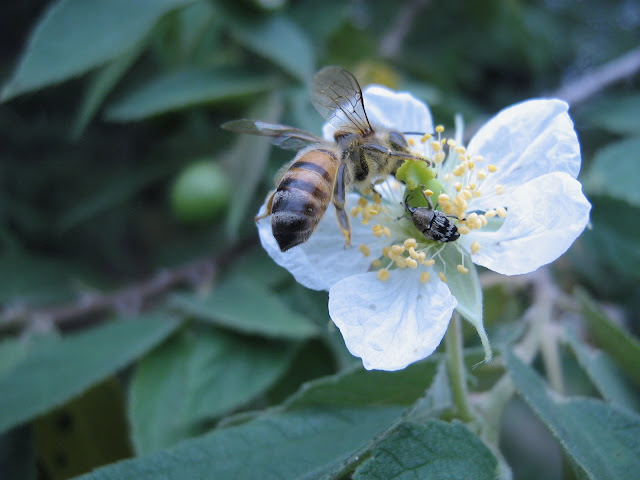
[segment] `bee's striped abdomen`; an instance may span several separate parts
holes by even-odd
[[[310,237],[326,210],[331,200],[338,164],[337,158],[331,151],[317,149],[304,152],[298,156],[281,179],[274,194],[271,214],[272,231],[281,251],[285,251],[304,242]]]

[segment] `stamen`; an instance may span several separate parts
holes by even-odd
[[[434,161],[437,163],[442,163],[446,157],[445,153],[442,151],[438,152],[434,155]]]
[[[390,272],[386,269],[379,269],[377,273],[377,277],[379,280],[384,282],[385,281],[389,278],[390,274]]]
[[[448,139],[447,141],[447,145],[452,148],[456,146],[456,141],[453,139]]]
[[[504,193],[504,186],[501,184],[497,184],[495,187],[496,193],[500,195]]]
[[[358,206],[359,206],[364,209],[368,204],[368,200],[366,198],[362,197],[361,196],[358,200]]]
[[[364,244],[360,244],[359,249],[362,254],[366,257],[369,257],[370,253],[370,249],[368,246]]]
[[[453,185],[456,190],[456,191],[460,192],[462,189],[462,184],[461,182],[457,182]]]
[[[505,218],[507,215],[507,210],[503,207],[498,207],[496,210],[497,213],[500,218]]]
[[[443,272],[439,272],[439,277],[442,282],[446,283],[447,281],[445,274]]]
[[[438,133],[440,133],[444,132],[445,128],[443,127],[445,126],[439,125],[437,127],[436,125],[435,131]]]
[[[460,264],[456,267],[459,272],[463,274],[467,274],[469,272],[468,268],[464,267],[464,266]]]
[[[410,250],[415,248],[417,246],[417,242],[415,238],[407,238],[403,243],[403,244],[405,248]]]
[[[376,226],[375,224],[372,228],[373,235],[379,238],[381,238],[384,232],[384,227],[381,226],[383,225],[378,224]]]
[[[372,198],[374,203],[379,204],[383,203],[382,202],[382,197],[380,193],[376,192],[374,192]]]
[[[421,139],[421,143],[424,143],[433,137],[432,136],[430,133],[426,133]]]
[[[415,142],[413,138],[409,138],[408,142],[410,146],[415,146]]]
[[[442,148],[442,147],[441,143],[437,141],[434,141],[430,143],[430,145],[434,152],[439,152]]]
[[[428,196],[429,197],[434,195],[434,192],[432,190],[428,189],[427,189],[423,191],[424,195]]]
[[[480,245],[478,241],[475,241],[471,244],[470,249],[473,254],[477,253],[480,249]]]
[[[405,261],[406,265],[411,268],[413,269],[417,268],[418,264],[417,261],[412,258],[406,258]]]
[[[404,245],[394,245],[391,247],[391,251],[397,255],[399,255],[402,253],[404,253],[405,247],[404,249]]]
[[[434,259],[431,259],[427,260],[421,260],[421,263],[426,266],[433,266],[435,264],[435,260]]]
[[[489,172],[493,173],[497,172],[498,169],[496,165],[491,164],[487,166]]]
[[[422,272],[420,276],[420,280],[422,283],[426,283],[429,282],[430,278],[430,273],[428,272]]]
[[[380,259],[376,259],[371,262],[371,266],[374,268],[378,268],[382,266],[382,263]]]
[[[391,232],[390,228],[385,226],[383,229],[383,233],[388,239],[391,235]]]
[[[470,231],[469,227],[462,225],[463,226],[458,226],[458,231],[461,235],[465,235],[469,233]]]
[[[355,218],[356,217],[362,212],[362,208],[358,206],[359,207],[353,207],[350,211],[350,215]]]

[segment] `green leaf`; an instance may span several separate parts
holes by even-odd
[[[236,24],[232,26],[232,31],[237,41],[256,53],[272,61],[285,71],[303,82],[308,83],[313,75],[315,62],[312,44],[304,31],[288,19],[281,16],[270,16],[263,20],[247,24]]]
[[[462,424],[432,420],[425,424],[402,423],[393,432],[389,434],[374,448],[372,457],[359,466],[353,476],[353,480],[422,479],[457,479],[468,478],[476,480],[494,480],[498,473],[497,461],[491,452],[476,435],[472,433]]]
[[[608,353],[613,361],[633,380],[636,385],[640,385],[640,373],[637,366],[640,365],[640,342],[629,333],[621,328],[608,318],[604,312],[600,309],[584,290],[580,289],[576,289],[575,294],[581,305],[584,318],[587,322],[590,334],[594,337],[597,343],[604,351]]]
[[[604,98],[599,101],[592,102],[587,108],[586,115],[590,124],[597,126],[612,132],[623,134],[631,134],[640,132],[640,125],[638,121],[638,112],[640,112],[640,93],[622,95],[614,98]]]
[[[296,339],[303,339],[315,336],[318,332],[317,327],[309,320],[293,311],[274,294],[263,287],[260,283],[245,279],[228,279],[204,298],[197,295],[177,294],[171,298],[170,305],[181,312],[212,323],[219,326],[229,328],[241,333],[259,335],[271,338]]]
[[[640,401],[637,396],[626,383],[620,372],[613,363],[608,355],[604,352],[590,348],[588,345],[584,344],[572,333],[568,331],[565,334],[569,346],[574,353],[580,365],[593,384],[605,399],[618,406],[622,406],[631,410],[638,410],[640,407]]]
[[[407,414],[407,418],[418,423],[422,423],[425,419],[436,418],[446,411],[454,407],[450,384],[451,384],[447,370],[445,361],[440,361],[437,367],[437,370],[432,382],[426,393],[413,404],[411,411]]]
[[[640,417],[625,409],[619,409],[594,399],[568,399],[554,393],[535,372],[509,351],[505,351],[505,361],[512,380],[520,394],[560,443],[566,453],[584,472],[586,478],[601,480],[614,479],[628,480],[630,472],[640,471],[640,457],[638,453],[640,446]]]
[[[77,140],[102,104],[106,97],[139,56],[143,49],[144,43],[140,42],[120,56],[112,61],[96,72],[85,94],[72,128],[71,135],[72,139]]]
[[[85,332],[73,334],[58,339],[51,337],[25,344],[26,353],[22,359],[4,372],[0,379],[0,432],[8,429],[63,403],[81,393],[94,384],[124,367],[168,336],[180,323],[161,314],[150,314],[134,319],[113,321]]]
[[[636,207],[640,206],[640,190],[637,186],[638,162],[638,153],[640,149],[640,137],[635,137],[612,143],[597,151],[590,167],[583,180],[585,191],[589,194],[600,194],[626,201]],[[637,118],[640,111],[640,105],[638,105],[634,123],[638,123]]]
[[[78,478],[78,480],[102,480],[132,478],[139,480],[216,478],[223,479],[237,478],[271,480],[281,480],[285,478],[299,478],[306,474],[311,478],[318,478],[362,447],[397,418],[403,411],[399,408],[382,408],[336,409],[325,410],[309,409],[264,416],[245,424],[218,430],[196,439],[184,441],[175,447],[146,456],[110,465]]]
[[[492,358],[492,353],[484,326],[483,319],[483,296],[478,274],[475,266],[468,254],[463,254],[453,245],[446,245],[440,252],[435,266],[438,271],[445,273],[448,287],[458,303],[456,310],[460,314],[475,327],[481,340],[485,353],[485,362],[489,363]],[[454,267],[463,263],[468,270],[466,274],[460,272]]]
[[[132,90],[106,109],[105,118],[110,121],[119,122],[138,121],[156,115],[200,105],[223,101],[238,97],[254,94],[271,89],[274,85],[273,81],[268,77],[240,72],[236,70],[194,67],[171,72],[151,78],[147,82]]]
[[[592,228],[584,231],[580,239],[586,250],[582,262],[593,262],[597,264],[603,264],[607,267],[623,274],[636,282],[640,279],[640,270],[635,266],[640,265],[640,223],[636,221],[640,214],[640,209],[632,206],[628,202],[608,197],[599,197],[592,197],[593,209],[591,213]],[[603,285],[602,289],[607,289],[610,285],[617,286],[619,281]],[[602,278],[596,276],[595,281],[602,284]],[[586,268],[578,265],[578,268]]]
[[[14,74],[2,90],[1,99],[5,101],[18,95],[50,85],[84,73],[122,54],[145,37],[161,17],[173,9],[192,3],[195,0],[140,0],[133,2],[129,0],[94,0],[90,2],[83,0],[59,0],[51,5],[39,22],[31,36],[27,47]]]
[[[268,388],[287,370],[297,350],[297,345],[278,342],[269,342],[254,338],[238,336],[209,328],[186,331],[157,348],[141,361],[134,375],[129,400],[133,442],[138,454],[144,454],[170,446],[196,433],[200,423],[214,418],[246,404]]]
[[[368,371],[359,366],[343,372],[307,383],[285,403],[285,407],[289,409],[318,405],[339,406],[353,406],[410,405],[423,395],[425,390],[435,375],[438,361],[438,355],[432,355],[426,359],[413,364],[403,370],[391,372],[374,370]]]

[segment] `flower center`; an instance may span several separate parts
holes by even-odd
[[[382,281],[388,280],[391,270],[421,269],[420,280],[425,283],[430,281],[436,261],[446,244],[426,237],[416,229],[404,206],[404,188],[400,182],[392,179],[375,187],[376,191],[363,190],[356,206],[351,209],[350,214],[354,219],[359,217],[362,224],[371,226],[371,233],[378,239],[388,239],[388,243],[376,252],[366,243],[360,244],[360,251],[365,257],[375,256],[370,268],[377,270],[377,278]],[[454,139],[443,137],[444,128],[438,125],[435,138],[432,134],[423,135],[419,141],[427,146],[427,157],[436,173],[436,184],[441,185],[442,189],[433,208],[437,208],[455,224],[460,235],[467,235],[488,225],[491,218],[504,219],[508,211],[502,206],[485,211],[473,211],[473,199],[482,196],[482,188],[487,178],[499,170],[493,165],[482,166],[486,162],[482,157],[470,155],[464,146],[458,145]],[[465,264],[465,251],[458,241],[450,242],[460,252],[461,260],[456,269],[461,275],[469,272]],[[476,240],[466,246],[471,254],[477,253],[481,247],[480,243]],[[441,260],[442,270],[438,274],[441,281],[446,282],[446,263]],[[426,197],[432,198],[435,194],[431,189],[422,190]],[[505,188],[497,184],[495,193],[502,194]],[[412,137],[408,144],[415,147],[416,143]]]

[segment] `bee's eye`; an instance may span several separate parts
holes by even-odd
[[[397,132],[389,132],[389,140],[393,148],[398,149],[404,149],[408,148],[408,144],[405,137],[401,133]]]

